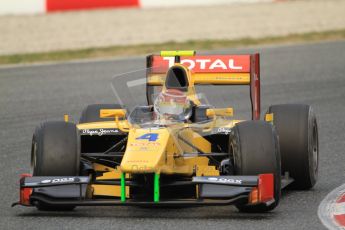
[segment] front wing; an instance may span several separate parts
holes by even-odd
[[[123,197],[119,198],[114,197],[110,199],[98,198],[90,196],[89,188],[92,183],[96,183],[89,177],[82,176],[60,177],[39,177],[23,174],[20,180],[20,200],[12,205],[35,206],[41,203],[54,206],[64,206],[68,205],[75,206],[115,206],[119,205],[142,206],[169,206],[184,205],[191,206],[214,205],[229,205],[241,203],[250,205],[263,204],[270,205],[274,200],[274,178],[273,174],[262,174],[255,176],[211,176],[193,177],[190,181],[176,182],[172,183],[171,186],[184,184],[192,185],[190,184],[198,185],[198,197],[194,199],[179,199],[163,200],[159,199],[159,183],[155,184],[154,193],[154,197],[144,201],[140,200],[127,199]],[[129,181],[107,180],[106,184],[119,185],[124,190],[125,186],[135,186],[135,182]],[[103,183],[98,180],[97,183]]]

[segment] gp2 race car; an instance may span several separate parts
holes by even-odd
[[[125,104],[96,104],[87,106],[82,113],[79,124],[72,123],[66,114],[64,121],[47,121],[38,126],[33,134],[31,157],[32,174],[22,174],[20,181],[20,200],[12,205],[35,206],[41,210],[70,210],[78,206],[112,206],[119,205],[152,206],[234,205],[242,212],[264,212],[272,210],[279,204],[282,188],[309,189],[316,183],[318,171],[318,135],[317,122],[311,106],[301,104],[283,104],[270,106],[263,119],[260,121],[260,79],[259,54],[243,55],[215,55],[199,56],[193,51],[163,51],[158,55],[147,56],[147,68],[143,73],[143,78],[129,79],[130,72],[116,79],[113,86],[115,94],[122,92],[128,93],[131,87],[144,83],[147,105],[137,105],[130,109]],[[198,84],[209,85],[248,85],[250,94],[252,119],[247,121],[233,119],[233,109],[228,107],[224,108],[216,108],[206,102],[196,89]]]

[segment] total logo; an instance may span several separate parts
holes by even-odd
[[[48,179],[41,181],[42,184],[55,183],[59,183],[74,182],[75,180],[75,178],[57,178],[55,179]]]
[[[224,183],[235,184],[242,184],[242,180],[239,179],[225,178],[209,177],[207,180],[211,181]]]
[[[196,60],[188,59],[182,59],[180,63],[186,66],[191,70],[195,69],[200,70],[243,70],[243,66],[240,65],[236,63],[234,59],[222,59],[218,58],[213,60],[211,59],[194,59]],[[163,60],[168,61],[169,65],[169,67],[173,65],[174,65],[174,57],[164,57]]]

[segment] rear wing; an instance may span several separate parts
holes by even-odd
[[[260,58],[258,53],[254,54],[246,55],[212,55],[180,56],[180,63],[191,69],[194,84],[213,85],[248,85],[250,90],[250,94],[252,109],[252,120],[260,120]],[[151,98],[154,92],[155,87],[160,86],[164,83],[165,78],[168,68],[174,64],[175,56],[148,55],[146,60],[147,74],[147,96],[148,104],[152,105],[153,103]]]

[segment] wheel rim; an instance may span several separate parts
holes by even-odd
[[[318,131],[316,121],[314,121],[313,124],[312,146],[313,162],[313,166],[314,172],[316,175],[318,168],[318,136]]]

